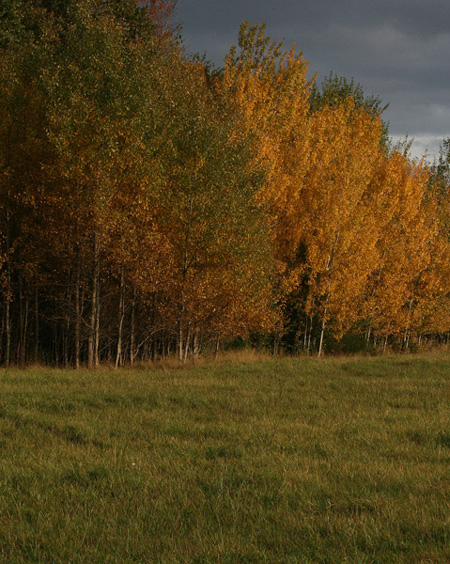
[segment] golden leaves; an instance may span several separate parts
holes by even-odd
[[[309,105],[310,84],[306,78],[307,65],[294,49],[288,51],[265,36],[265,28],[243,24],[239,38],[239,49],[233,48],[227,58],[222,87],[241,113],[243,128],[257,138],[255,159],[264,161],[267,176],[260,197],[268,207],[272,223],[274,253],[281,278],[278,285],[280,302],[302,285],[307,284],[307,293],[302,295],[304,312],[310,316],[316,314],[324,323],[332,320],[336,332],[341,333],[357,320],[367,318],[372,326],[404,327],[403,309],[412,295],[417,302],[418,293],[412,290],[421,276],[429,289],[442,286],[430,274],[430,249],[437,241],[435,210],[425,200],[429,171],[420,163],[412,163],[399,151],[388,152],[382,144],[383,126],[380,117],[358,100],[348,96],[337,103],[320,105],[313,112]]]

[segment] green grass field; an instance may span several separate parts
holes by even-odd
[[[11,563],[241,563],[450,563],[450,356],[443,354],[420,356],[389,356],[380,358],[280,359],[261,362],[219,362],[187,369],[71,371],[45,369],[0,370],[0,561]]]

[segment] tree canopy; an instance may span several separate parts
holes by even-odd
[[[0,360],[3,364],[35,362],[94,367],[103,361],[118,365],[176,354],[181,361],[240,336],[247,339],[257,336],[290,350],[328,350],[347,334],[365,335],[366,342],[408,346],[431,336],[441,339],[448,331],[450,249],[448,231],[448,139],[444,144],[439,161],[431,167],[411,160],[387,142],[388,125],[381,120],[385,107],[377,96],[365,96],[361,86],[330,74],[321,87],[307,77],[308,64],[302,55],[267,37],[264,26],[241,25],[237,47],[231,47],[222,72],[211,73],[205,61],[186,57],[172,20],[174,1],[94,0],[14,0],[0,3]]]

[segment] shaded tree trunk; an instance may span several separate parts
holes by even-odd
[[[199,331],[197,327],[194,331],[193,336],[193,355],[194,359],[198,359],[199,358],[200,350],[200,344]]]
[[[34,313],[35,329],[34,352],[34,362],[37,363],[39,362],[39,340],[40,336],[39,335],[40,331],[39,318],[39,293],[38,288],[36,285],[34,296]]]
[[[124,302],[125,298],[124,281],[124,273],[122,267],[121,272],[120,280],[119,301],[119,314],[118,333],[117,348],[115,364],[116,370],[120,365],[122,361],[122,342],[123,324],[125,312]]]
[[[6,367],[10,366],[11,354],[11,333],[10,310],[10,296],[8,291],[6,296],[5,305],[5,337],[6,341],[5,346],[5,365]]]
[[[80,263],[80,258],[78,255],[77,260],[77,266],[75,284],[75,368],[78,369],[80,368],[80,325],[81,321],[80,294],[80,272],[81,268]]]
[[[218,355],[220,348],[220,335],[217,335],[215,342],[214,357],[216,359]]]
[[[99,283],[100,265],[99,261],[100,247],[97,233],[94,236],[94,248],[92,284],[90,324],[88,342],[88,368],[92,369],[94,366],[97,367],[99,363],[98,353],[99,337]]]
[[[131,306],[130,334],[130,365],[133,366],[136,355],[135,346],[135,318],[136,296],[136,291],[133,287],[133,296]]]

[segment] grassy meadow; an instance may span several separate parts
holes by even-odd
[[[445,354],[369,358],[241,360],[211,363],[183,369],[176,368],[75,371],[40,368],[0,370],[0,561],[11,563],[109,563],[195,564],[438,563],[450,562],[450,356]]]

